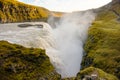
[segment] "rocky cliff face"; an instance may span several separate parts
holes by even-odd
[[[41,7],[39,7],[33,6],[22,3],[15,0],[14,1],[10,0],[0,0],[0,22],[4,22],[2,23],[9,22],[19,22],[26,21],[39,20],[46,21],[47,18],[50,13],[51,12],[46,9]]]

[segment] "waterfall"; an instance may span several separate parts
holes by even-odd
[[[16,25],[22,24],[24,23],[18,23],[4,24],[0,24],[0,40],[6,40],[12,43],[14,43],[22,45],[26,47],[30,47],[46,49],[46,53],[50,58],[51,63],[53,64],[57,72],[61,74],[63,78],[68,77],[74,77],[79,71],[81,66],[80,65],[81,63],[84,50],[83,51],[83,46],[87,37],[87,33],[88,29],[95,17],[95,13],[91,10],[87,10],[89,11],[76,12],[67,14],[65,14],[55,26],[51,26],[47,23],[43,22],[28,22],[26,23],[33,24],[41,24],[44,26],[41,28],[37,26],[32,26],[24,28],[20,28]],[[26,24],[25,22],[24,24]]]

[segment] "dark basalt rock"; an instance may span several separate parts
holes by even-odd
[[[31,24],[19,24],[18,27],[25,28],[25,27],[34,26]]]
[[[18,27],[24,28],[33,26],[37,26],[37,28],[43,28],[43,25],[41,24],[34,24],[36,25],[30,24],[19,24]]]

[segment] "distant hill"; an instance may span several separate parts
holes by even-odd
[[[42,7],[34,6],[30,5],[20,2],[19,2],[16,0],[0,0],[0,21],[1,23],[12,22],[16,22],[31,21],[46,21],[49,15],[52,15],[53,13],[58,16],[58,13],[54,13],[53,11],[52,14],[49,10]]]
[[[64,14],[66,13],[64,12],[60,12],[52,11],[52,15],[55,17],[60,17]]]

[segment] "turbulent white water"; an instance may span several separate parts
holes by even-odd
[[[1,24],[0,25],[0,40],[6,40],[12,43],[15,43],[20,44],[24,46],[29,47],[41,48],[46,49],[46,52],[47,54],[50,58],[51,62],[55,67],[57,72],[61,74],[63,78],[64,77],[74,77],[79,71],[81,66],[80,65],[82,59],[83,53],[83,45],[87,37],[87,34],[88,28],[95,17],[95,14],[92,12],[94,11],[87,11],[83,12],[78,12],[67,14],[62,17],[58,23],[55,24],[56,28],[53,26],[49,26],[49,24],[41,22],[28,22],[31,24],[43,24],[43,28],[38,28],[40,27],[35,26],[24,28],[19,28],[17,25],[22,23]],[[51,28],[54,27],[54,29]]]

